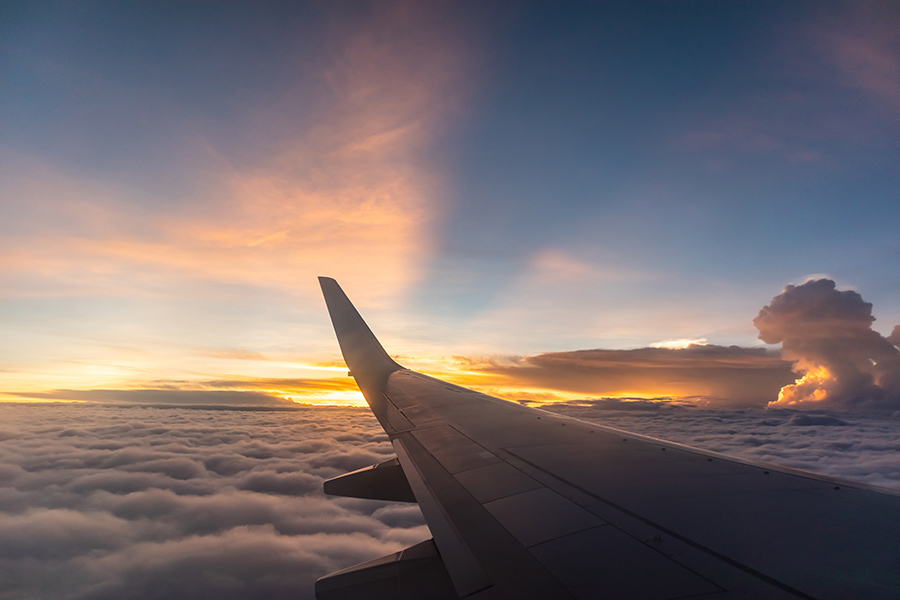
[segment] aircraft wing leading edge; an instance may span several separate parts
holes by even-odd
[[[695,598],[897,598],[900,587],[900,496],[785,468],[757,464],[577,420],[504,401],[405,369],[390,358],[334,279],[319,278],[345,361],[371,408],[393,444],[397,458],[326,482],[327,493],[418,503],[434,538],[405,550],[319,579],[315,593],[320,600],[367,598],[471,598],[475,599],[608,598],[657,600]]]

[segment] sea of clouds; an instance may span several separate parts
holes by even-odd
[[[6,599],[42,598],[92,600],[119,598],[310,599],[316,578],[341,568],[402,549],[430,536],[416,505],[327,497],[321,492],[324,479],[390,458],[393,449],[369,410],[352,408],[301,408],[294,410],[223,407],[165,407],[89,404],[6,404],[0,408],[0,596]],[[572,416],[722,452],[821,472],[900,490],[900,420],[834,413],[782,410],[713,410],[672,407],[645,401],[624,404],[614,400],[594,400],[547,407]]]
[[[323,480],[391,457],[391,445],[371,414],[363,409],[312,408],[288,411],[61,404],[0,404],[0,596],[7,600],[40,598],[92,600],[129,598],[312,599],[315,579],[336,569],[396,551],[430,537],[417,505],[324,497]]]

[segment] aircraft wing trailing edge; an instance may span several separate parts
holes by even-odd
[[[401,598],[542,599],[616,599],[641,600],[740,598],[895,599],[900,597],[900,495],[790,469],[752,463],[507,402],[408,370],[390,358],[335,280],[319,278],[344,359],[370,407],[392,442],[397,458],[327,481],[326,493],[418,503],[434,538],[407,549],[321,578],[315,586],[318,600]]]

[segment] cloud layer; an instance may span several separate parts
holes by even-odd
[[[328,572],[394,551],[430,537],[416,506],[348,499],[327,499],[321,491],[323,479],[388,458],[393,450],[367,410],[322,408],[278,411],[194,410],[92,405],[6,405],[0,406],[0,586],[6,598],[102,599],[125,598],[312,598],[314,579]]]

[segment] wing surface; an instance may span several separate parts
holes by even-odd
[[[409,487],[365,497],[408,497],[411,490],[424,515],[434,540],[401,552],[319,580],[317,598],[458,598],[480,599],[595,598],[659,600],[694,598],[900,598],[900,496],[863,486],[794,470],[749,462],[569,418],[494,398],[405,369],[391,359],[333,279],[319,278],[344,357],[370,407],[391,440]],[[371,481],[377,472],[397,475],[396,462],[346,476],[344,488]]]

